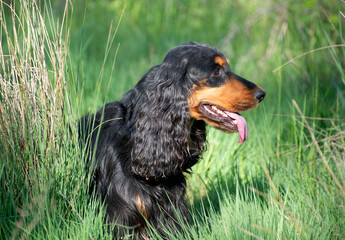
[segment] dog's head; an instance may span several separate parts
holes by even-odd
[[[229,133],[239,132],[240,136],[239,142],[241,143],[247,139],[248,133],[247,124],[243,116],[238,113],[244,111],[254,108],[263,100],[266,94],[264,90],[253,83],[235,74],[230,67],[228,59],[218,50],[206,45],[191,42],[176,47],[169,51],[163,60],[163,64],[169,64],[173,66],[182,66],[185,70],[185,79],[188,79],[191,84],[188,98],[187,98],[190,116],[193,118],[204,121],[216,128]]]
[[[204,148],[205,136],[203,121],[222,131],[229,133],[240,132],[240,143],[247,139],[248,131],[246,120],[238,112],[245,111],[257,106],[265,97],[265,91],[254,84],[233,73],[225,56],[218,50],[206,45],[191,42],[171,49],[164,58],[163,62],[146,73],[134,89],[123,97],[124,103],[130,99],[133,109],[134,123],[128,123],[135,127],[136,133],[133,137],[133,145],[135,145],[131,152],[131,169],[134,174],[150,179],[174,175],[181,172],[184,168],[194,165]],[[186,163],[189,159],[193,163]]]

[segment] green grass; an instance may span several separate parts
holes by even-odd
[[[187,201],[191,212],[190,228],[194,239],[345,239],[345,233],[345,130],[345,92],[344,3],[340,1],[277,1],[225,1],[188,0],[174,1],[72,1],[72,5],[58,0],[38,6],[32,1],[17,0],[15,6],[0,1],[0,202],[0,234],[3,239],[95,239],[110,238],[103,223],[103,209],[100,202],[88,199],[83,152],[78,145],[75,121],[86,112],[94,112],[106,102],[118,100],[126,90],[130,89],[149,68],[160,63],[168,50],[176,45],[193,40],[209,44],[218,48],[228,57],[235,72],[263,87],[267,92],[266,98],[258,108],[244,113],[249,127],[249,138],[244,144],[237,144],[238,134],[226,134],[208,127],[208,147],[203,158],[193,169],[193,174],[188,177]]]

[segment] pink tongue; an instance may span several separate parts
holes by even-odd
[[[237,113],[230,112],[226,112],[230,118],[237,120],[237,125],[238,131],[240,135],[238,143],[242,143],[247,139],[248,135],[248,129],[247,124],[244,117]]]

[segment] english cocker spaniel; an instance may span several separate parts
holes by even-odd
[[[92,177],[90,192],[95,192],[105,203],[108,221],[116,222],[114,234],[121,239],[148,239],[147,227],[148,223],[164,238],[169,238],[169,234],[173,235],[182,230],[182,226],[187,220],[188,211],[184,199],[186,188],[185,173],[189,173],[192,166],[198,162],[205,148],[206,136],[205,127],[206,123],[227,133],[239,132],[239,143],[244,142],[248,136],[248,130],[245,118],[238,113],[255,107],[265,98],[265,91],[251,82],[235,74],[230,67],[227,58],[218,50],[207,45],[191,42],[172,48],[164,58],[162,63],[150,69],[140,80],[134,88],[125,93],[120,101],[108,103],[94,115],[85,116],[80,122],[79,134],[90,149],[88,156]]]

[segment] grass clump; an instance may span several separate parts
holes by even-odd
[[[1,201],[0,218],[0,231],[5,239],[24,239],[28,238],[41,239],[65,239],[69,237],[79,240],[81,236],[94,238],[98,236],[103,237],[102,226],[99,230],[94,222],[98,215],[95,211],[96,206],[87,204],[85,168],[81,160],[82,154],[79,149],[74,130],[74,118],[71,110],[68,92],[66,88],[69,77],[68,72],[68,54],[69,35],[66,21],[69,14],[69,4],[66,0],[63,17],[59,22],[53,16],[49,2],[41,3],[34,1],[15,1],[11,4],[1,1],[0,6],[1,37],[0,54],[0,169],[0,197]],[[85,229],[84,225],[93,226]],[[91,236],[90,229],[95,229]]]

